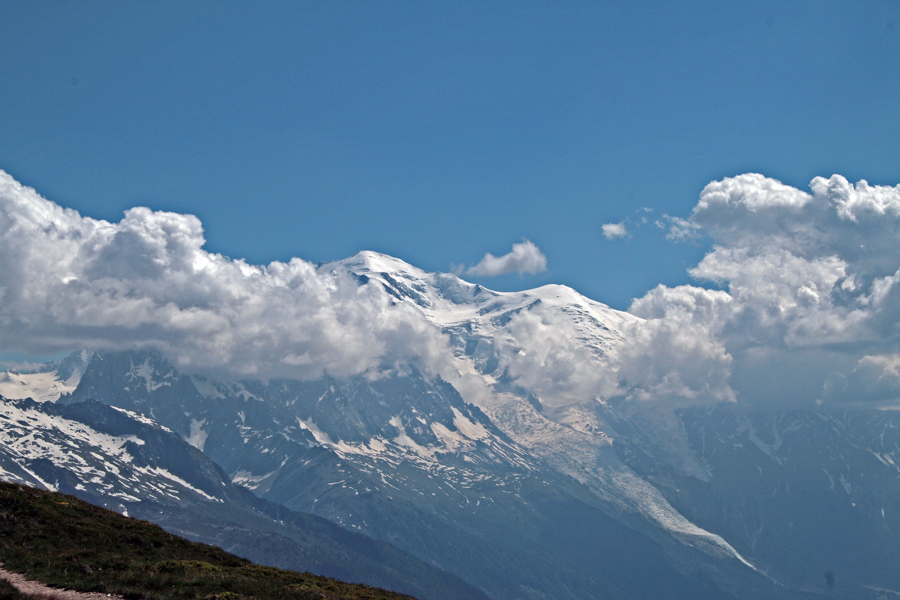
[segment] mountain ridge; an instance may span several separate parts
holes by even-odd
[[[219,466],[167,428],[122,408],[110,407],[94,400],[59,404],[0,399],[0,469],[0,479],[65,492],[119,512],[158,523],[173,532],[193,540],[214,543],[240,555],[253,555],[262,562],[296,570],[310,570],[326,575],[412,591],[421,598],[483,597],[478,591],[452,576],[435,569],[388,545],[345,530],[324,519],[291,511],[259,498],[233,483]]]
[[[586,298],[565,286],[547,286],[522,292],[495,292],[445,273],[428,273],[384,254],[364,252],[342,261],[317,265],[318,271],[343,273],[363,295],[383,290],[389,300],[383,310],[415,314],[441,336],[440,354],[406,362],[396,359],[356,375],[264,380],[182,373],[158,351],[97,352],[91,357],[75,389],[57,402],[62,405],[93,399],[154,418],[221,466],[229,480],[282,507],[314,514],[396,546],[424,562],[444,568],[497,600],[528,598],[737,598],[748,600],[816,597],[834,591],[820,575],[831,571],[844,598],[875,599],[881,590],[900,589],[881,561],[877,570],[845,560],[846,572],[837,570],[814,545],[824,541],[809,526],[793,547],[795,570],[778,567],[779,546],[792,536],[791,521],[773,516],[782,501],[749,468],[766,470],[778,456],[771,426],[749,428],[739,406],[718,405],[717,412],[628,398],[616,381],[616,362],[639,319]],[[872,493],[889,499],[892,453],[865,442],[866,435],[878,436],[876,420],[860,421],[860,434],[822,435],[813,417],[795,424],[820,444],[819,454],[805,458],[806,472],[828,471],[816,480],[803,471],[783,471],[783,485],[813,484],[821,497],[805,496],[833,519],[848,519],[855,506],[833,501],[848,483],[859,502],[870,502]],[[718,463],[704,451],[704,436],[723,436],[734,446],[717,445],[731,463]],[[857,551],[871,552],[897,538],[891,524],[886,533],[858,540]],[[854,461],[858,472],[838,471],[831,456],[867,456],[873,452],[881,457]],[[885,526],[871,510],[860,517],[861,531]],[[750,538],[742,521],[764,523],[766,535]],[[746,481],[730,488],[729,471],[745,473]],[[868,486],[858,483],[867,477],[880,484]]]

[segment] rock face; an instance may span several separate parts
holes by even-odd
[[[612,598],[874,598],[900,590],[895,566],[898,558],[898,421],[894,413],[745,413],[734,407],[680,410],[604,396],[604,372],[613,362],[635,317],[613,310],[559,285],[516,293],[496,293],[446,274],[426,273],[388,256],[365,252],[340,263],[319,267],[347,269],[361,286],[379,286],[404,310],[415,309],[449,341],[443,376],[415,365],[387,365],[377,374],[298,381],[213,380],[180,372],[155,351],[97,353],[66,371],[77,387],[43,412],[70,410],[91,399],[139,414],[169,429],[182,448],[175,450],[123,440],[120,444],[134,461],[211,459],[228,497],[171,467],[166,470],[215,500],[193,493],[206,511],[246,505],[261,511],[244,489],[269,502],[263,513],[271,520],[277,510],[303,511],[379,540],[449,572],[497,600]],[[177,503],[113,487],[95,493],[120,503],[115,493],[131,493],[157,507],[156,520],[187,526]],[[49,482],[40,469],[12,459],[6,475]],[[202,535],[214,540],[221,532],[211,523]],[[559,340],[550,354],[541,343],[549,336]],[[596,377],[581,378],[585,364]],[[261,527],[256,521],[241,526],[248,530]],[[533,369],[535,359],[549,368]]]

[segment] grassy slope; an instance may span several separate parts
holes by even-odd
[[[167,533],[155,525],[129,518],[71,497],[0,482],[0,559],[6,568],[53,586],[79,590],[121,594],[128,598],[146,598],[150,600],[251,598],[264,599],[329,599],[402,600],[410,597],[386,591],[312,575],[259,566],[214,547],[187,541]]]

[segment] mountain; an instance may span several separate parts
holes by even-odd
[[[429,364],[387,364],[379,371],[351,377],[324,376],[310,381],[218,379],[183,373],[154,350],[93,354],[78,372],[77,385],[55,403],[59,408],[93,400],[147,417],[164,426],[222,468],[225,479],[284,509],[308,513],[390,544],[424,562],[448,571],[495,600],[611,598],[877,598],[900,592],[894,566],[897,558],[897,417],[892,412],[751,412],[735,406],[684,409],[621,398],[607,376],[637,318],[597,303],[562,285],[509,293],[495,292],[448,274],[427,273],[389,256],[368,252],[317,268],[346,271],[359,285],[380,289],[393,300],[387,310],[415,311],[448,342],[446,355]]]
[[[895,566],[900,560],[900,417],[896,411],[860,410],[824,412],[798,411],[754,411],[696,408],[679,411],[690,446],[706,470],[706,478],[688,477],[658,459],[645,432],[633,428],[618,438],[621,457],[662,491],[671,503],[696,523],[718,531],[746,556],[753,556],[757,567],[793,588],[817,590],[849,582],[863,582],[872,590],[898,590],[900,577]]]
[[[166,600],[197,598],[235,598],[363,600],[411,600],[407,596],[312,575],[261,567],[211,546],[190,542],[167,533],[155,526],[89,504],[71,496],[0,482],[0,552],[5,568],[24,574],[31,580],[43,582],[57,589],[42,597],[53,598],[61,596],[59,589],[93,592],[97,595],[117,594],[121,597]],[[16,593],[14,589],[0,589],[0,598],[34,598]]]
[[[55,401],[63,394],[71,393],[76,387],[93,354],[88,351],[76,352],[59,362],[42,365],[37,368],[17,370],[8,370],[0,374],[0,396],[10,399],[19,399],[32,398],[38,401]]]
[[[143,416],[93,401],[59,404],[0,398],[0,479],[69,494],[128,515],[158,523],[170,531],[196,541],[211,543],[242,556],[251,556],[265,564],[370,584],[415,594],[421,598],[478,598],[484,595],[453,576],[425,564],[387,544],[341,528],[320,517],[298,513],[260,499],[243,488],[233,484],[219,466],[172,431]]]
[[[478,408],[466,404],[452,386],[438,379],[431,381],[414,372],[369,382],[361,377],[343,381],[327,378],[312,382],[244,382],[236,384],[215,384],[180,375],[154,351],[95,356],[69,401],[94,397],[154,416],[199,445],[233,477],[263,497],[293,509],[316,513],[344,526],[377,537],[460,576],[498,599],[551,592],[559,597],[679,597],[726,598],[706,581],[684,576],[653,541],[623,525],[604,511],[604,503],[578,482],[547,467],[542,460],[528,455],[492,424]],[[655,578],[641,582],[630,564],[653,568]]]

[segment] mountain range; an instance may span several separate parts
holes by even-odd
[[[365,251],[344,261],[319,265],[317,269],[345,271],[362,290],[369,285],[390,295],[388,310],[415,311],[448,342],[446,353],[423,363],[395,361],[372,373],[297,380],[215,376],[180,367],[158,349],[82,352],[32,372],[7,371],[0,381],[0,467],[3,479],[70,493],[263,563],[368,583],[424,598],[560,599],[619,598],[775,599],[833,597],[870,599],[900,596],[900,415],[883,410],[751,410],[736,403],[690,406],[635,400],[604,384],[604,374],[628,340],[629,325],[638,319],[555,285],[522,292],[497,293],[449,274],[427,273],[390,256]]]

